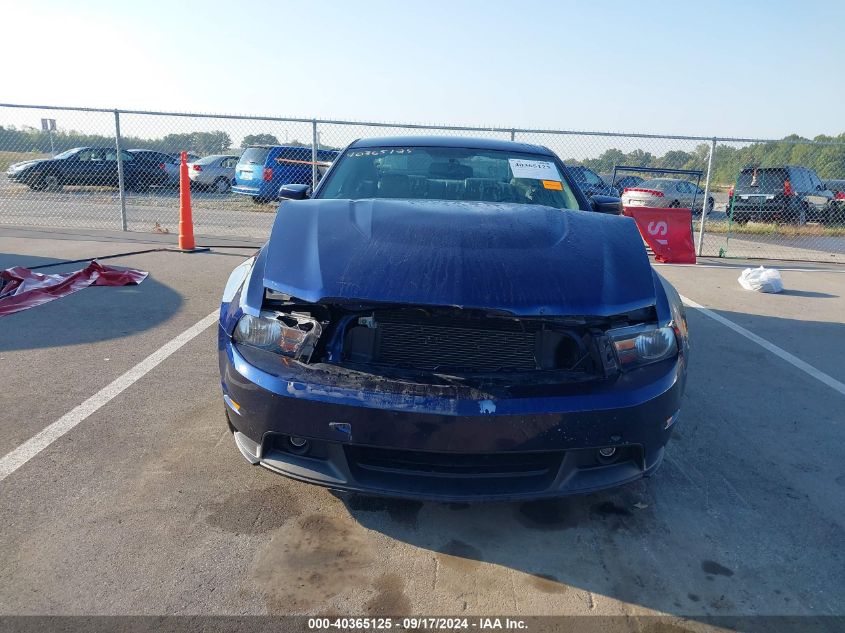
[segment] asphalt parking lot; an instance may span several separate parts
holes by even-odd
[[[704,260],[700,266],[660,266],[683,296],[713,312],[689,309],[692,355],[682,417],[657,476],[613,491],[550,502],[513,504],[435,504],[346,496],[288,480],[243,461],[223,421],[213,324],[202,329],[0,481],[0,614],[289,614],[388,615],[429,614],[674,614],[693,618],[711,615],[845,615],[845,468],[842,456],[845,433],[845,335],[845,266],[781,265],[786,291],[778,296],[744,292],[735,281],[742,264]],[[256,247],[232,242],[206,253],[150,252],[111,259],[103,263],[147,269],[150,277],[137,287],[93,288],[0,320],[0,459],[216,311],[227,274]],[[0,267],[34,266],[155,248],[163,243],[145,235],[0,229]],[[80,264],[60,264],[47,271],[74,270]]]
[[[115,230],[121,227],[121,211],[119,195],[116,189],[89,187],[67,187],[57,192],[34,191],[0,176],[0,204],[3,210],[0,224],[57,227],[73,227]],[[255,239],[265,239],[269,234],[276,208],[274,204],[254,204],[251,198],[234,194],[219,194],[203,190],[191,190],[194,224],[206,234],[227,237],[249,237]],[[178,231],[178,187],[160,187],[142,193],[126,192],[126,220],[129,231],[150,232],[157,225],[171,233]]]

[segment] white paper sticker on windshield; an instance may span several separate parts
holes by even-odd
[[[561,181],[561,177],[555,164],[550,161],[543,161],[519,159],[509,159],[510,168],[515,178],[523,178],[539,180],[557,181]]]

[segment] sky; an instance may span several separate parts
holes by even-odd
[[[845,133],[845,1],[795,1],[601,2],[513,2],[464,0],[275,2],[198,0],[182,1],[0,0],[1,29],[5,53],[0,69],[0,102],[424,123],[778,138],[793,133],[809,136]]]

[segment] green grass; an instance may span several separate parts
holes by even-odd
[[[786,237],[840,237],[845,236],[845,225],[826,226],[818,224],[792,225],[779,225],[775,223],[762,223],[750,222],[744,225],[724,222],[707,222],[705,229],[707,233],[729,233],[739,235],[776,235]]]

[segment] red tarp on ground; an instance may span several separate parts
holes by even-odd
[[[35,272],[23,267],[14,267],[0,272],[0,317],[52,301],[92,285],[103,286],[121,286],[141,283],[149,274],[142,270],[117,268],[101,265],[95,260],[83,269],[72,272],[46,275]]]
[[[627,205],[622,213],[626,216],[633,217],[643,238],[653,251],[658,262],[677,263],[696,263],[696,259],[692,232],[691,215],[691,209],[674,208],[631,207]]]

